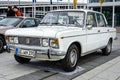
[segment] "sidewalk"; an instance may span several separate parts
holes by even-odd
[[[102,66],[96,67],[96,68],[89,71],[73,79],[74,80],[120,80],[120,56],[118,56],[118,57],[101,65]]]
[[[74,80],[120,80],[120,56],[119,56],[115,58],[114,59],[103,64],[85,73],[73,79]],[[120,44],[117,44],[120,42],[120,33],[117,33],[117,36],[118,40],[116,41],[117,43],[112,44],[116,46],[112,49],[115,50],[120,50],[120,47],[119,46]]]

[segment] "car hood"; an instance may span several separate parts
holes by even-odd
[[[14,27],[8,26],[10,27],[6,26],[0,26],[0,34],[5,34],[6,30],[12,29]]]
[[[33,37],[55,37],[57,33],[62,31],[69,30],[73,30],[73,27],[59,26],[38,26],[40,27],[32,28],[25,28],[19,29],[21,28],[17,29],[7,30],[5,34],[9,36],[20,36]],[[76,28],[75,26],[74,28]]]

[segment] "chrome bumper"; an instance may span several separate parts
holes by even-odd
[[[15,54],[19,56],[32,59],[32,58],[42,60],[54,61],[63,59],[65,57],[66,53],[67,52],[59,51],[58,49],[54,49],[49,47],[39,47],[33,46],[21,45],[17,44],[19,45],[16,44],[16,45],[9,44],[9,47],[13,49],[15,49]],[[29,51],[34,52],[34,55],[30,56],[32,55],[23,55],[21,54],[22,50],[26,50]],[[16,51],[17,49],[18,51],[19,52]]]

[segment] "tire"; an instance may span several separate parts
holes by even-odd
[[[24,64],[30,62],[31,59],[25,58],[15,55],[14,56],[15,60],[19,63]]]
[[[1,36],[0,38],[0,52],[1,54],[4,50],[5,41]]]
[[[61,65],[62,63],[63,70],[68,72],[72,71],[76,69],[76,67],[79,57],[78,55],[79,53],[78,47],[74,44],[70,46],[64,59],[62,60],[61,61]]]
[[[110,39],[106,47],[102,49],[102,55],[110,55],[110,54],[112,50],[112,41]]]

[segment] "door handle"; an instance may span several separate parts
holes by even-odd
[[[100,32],[100,30],[97,31]]]

